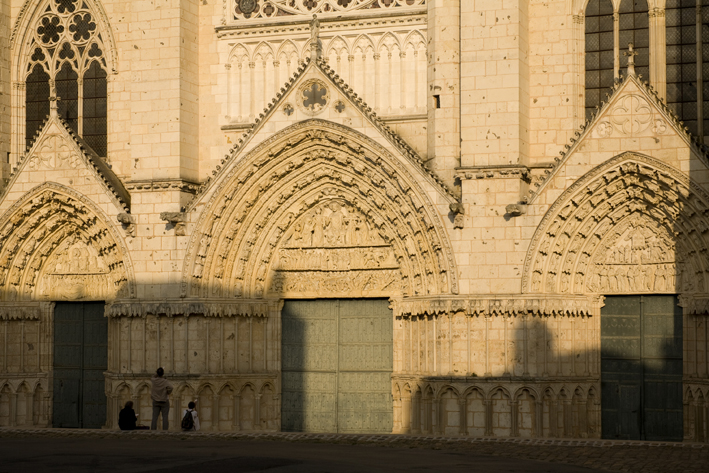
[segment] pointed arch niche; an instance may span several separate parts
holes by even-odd
[[[709,232],[709,196],[680,172],[652,158],[634,153],[624,153],[596,168],[580,179],[562,194],[545,215],[535,234],[526,259],[523,286],[524,293],[577,294],[595,294],[661,293],[702,296],[707,294],[709,266],[708,250]]]
[[[185,297],[248,299],[294,297],[384,297],[457,293],[457,280],[450,244],[435,207],[410,172],[412,164],[404,163],[366,137],[346,127],[318,120],[310,120],[287,128],[262,144],[239,162],[213,188],[188,246],[182,292]]]
[[[12,127],[12,148],[10,163],[14,166],[32,143],[36,134],[41,128],[50,108],[50,100],[59,99],[59,113],[75,132],[100,156],[107,157],[107,83],[109,74],[115,71],[116,63],[114,42],[107,18],[100,3],[93,0],[28,0],[19,14],[12,33],[11,42],[13,64]]]
[[[102,300],[111,300],[117,297],[135,297],[131,265],[127,262],[127,249],[122,245],[120,237],[102,212],[86,199],[75,192],[59,184],[47,183],[37,187],[7,210],[0,220],[0,301],[12,303],[21,301]]]

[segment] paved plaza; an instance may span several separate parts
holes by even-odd
[[[585,473],[612,471],[653,473],[678,472],[684,473],[709,471],[709,448],[701,444],[677,443],[625,442],[590,440],[468,439],[405,436],[397,435],[351,435],[287,433],[251,434],[132,432],[97,430],[20,430],[0,429],[0,473],[29,472],[107,472],[116,471],[151,472],[162,471],[174,473],[202,471],[213,473],[240,473],[261,471],[294,473],[432,471],[477,473],[482,472]]]

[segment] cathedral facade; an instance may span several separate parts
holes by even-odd
[[[150,376],[162,365],[173,385],[171,429],[179,429],[181,408],[196,398],[203,430],[413,433],[452,436],[590,438],[707,441],[709,435],[709,147],[709,3],[697,0],[0,0],[0,346],[0,427],[117,428],[118,411],[130,399],[144,424],[151,416]]]

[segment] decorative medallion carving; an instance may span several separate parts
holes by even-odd
[[[652,123],[652,109],[648,101],[642,96],[638,94],[632,94],[624,97],[617,103],[610,113],[610,120],[614,126],[615,130],[622,134],[628,135],[641,133],[649,128]]]
[[[300,88],[297,103],[300,109],[309,115],[316,115],[323,111],[327,105],[330,99],[329,90],[325,84],[320,79],[312,79],[305,82]]]
[[[66,141],[61,135],[47,135],[43,142],[29,158],[28,165],[31,170],[51,170],[61,168],[67,168],[76,169],[80,164],[81,159],[74,146]]]

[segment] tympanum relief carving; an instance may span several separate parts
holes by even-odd
[[[594,264],[591,274],[587,279],[587,288],[589,292],[608,294],[619,293],[675,293],[678,289],[682,292],[692,292],[697,288],[703,287],[703,277],[687,260],[686,254],[680,250],[666,230],[653,222],[636,217],[626,229],[612,235],[594,258]]]
[[[697,294],[705,292],[709,267],[709,195],[676,170],[650,157],[625,153],[596,169],[567,189],[547,213],[537,230],[525,263],[524,290],[534,293],[593,294],[661,293]]]
[[[458,291],[454,260],[441,221],[427,195],[400,160],[364,137],[331,122],[311,120],[289,127],[258,146],[239,162],[216,187],[188,245],[182,290],[183,296],[261,298],[272,292],[280,296],[287,293],[333,294],[332,283],[339,275],[348,274],[349,281],[336,283],[338,294],[351,296],[350,283],[380,298],[398,294],[438,294]]]
[[[107,300],[119,296],[134,296],[133,286],[129,283],[127,266],[124,260],[125,251],[114,232],[108,227],[98,211],[92,208],[87,200],[65,187],[50,183],[46,183],[19,201],[5,214],[0,222],[0,299],[6,301],[27,300],[37,298],[45,300],[78,300],[82,299]]]
[[[96,249],[89,244],[79,240],[77,236],[73,236],[63,243],[58,251],[47,259],[46,265],[47,271],[41,279],[38,289],[38,297],[53,300],[80,300],[88,297],[100,299],[109,295],[109,270],[105,262]]]
[[[319,295],[354,295],[399,292],[401,288],[399,266],[392,248],[368,223],[365,217],[355,210],[347,207],[343,202],[335,201],[312,209],[295,222],[285,237],[285,244],[278,250],[269,291],[276,294],[299,293],[311,293]]]

